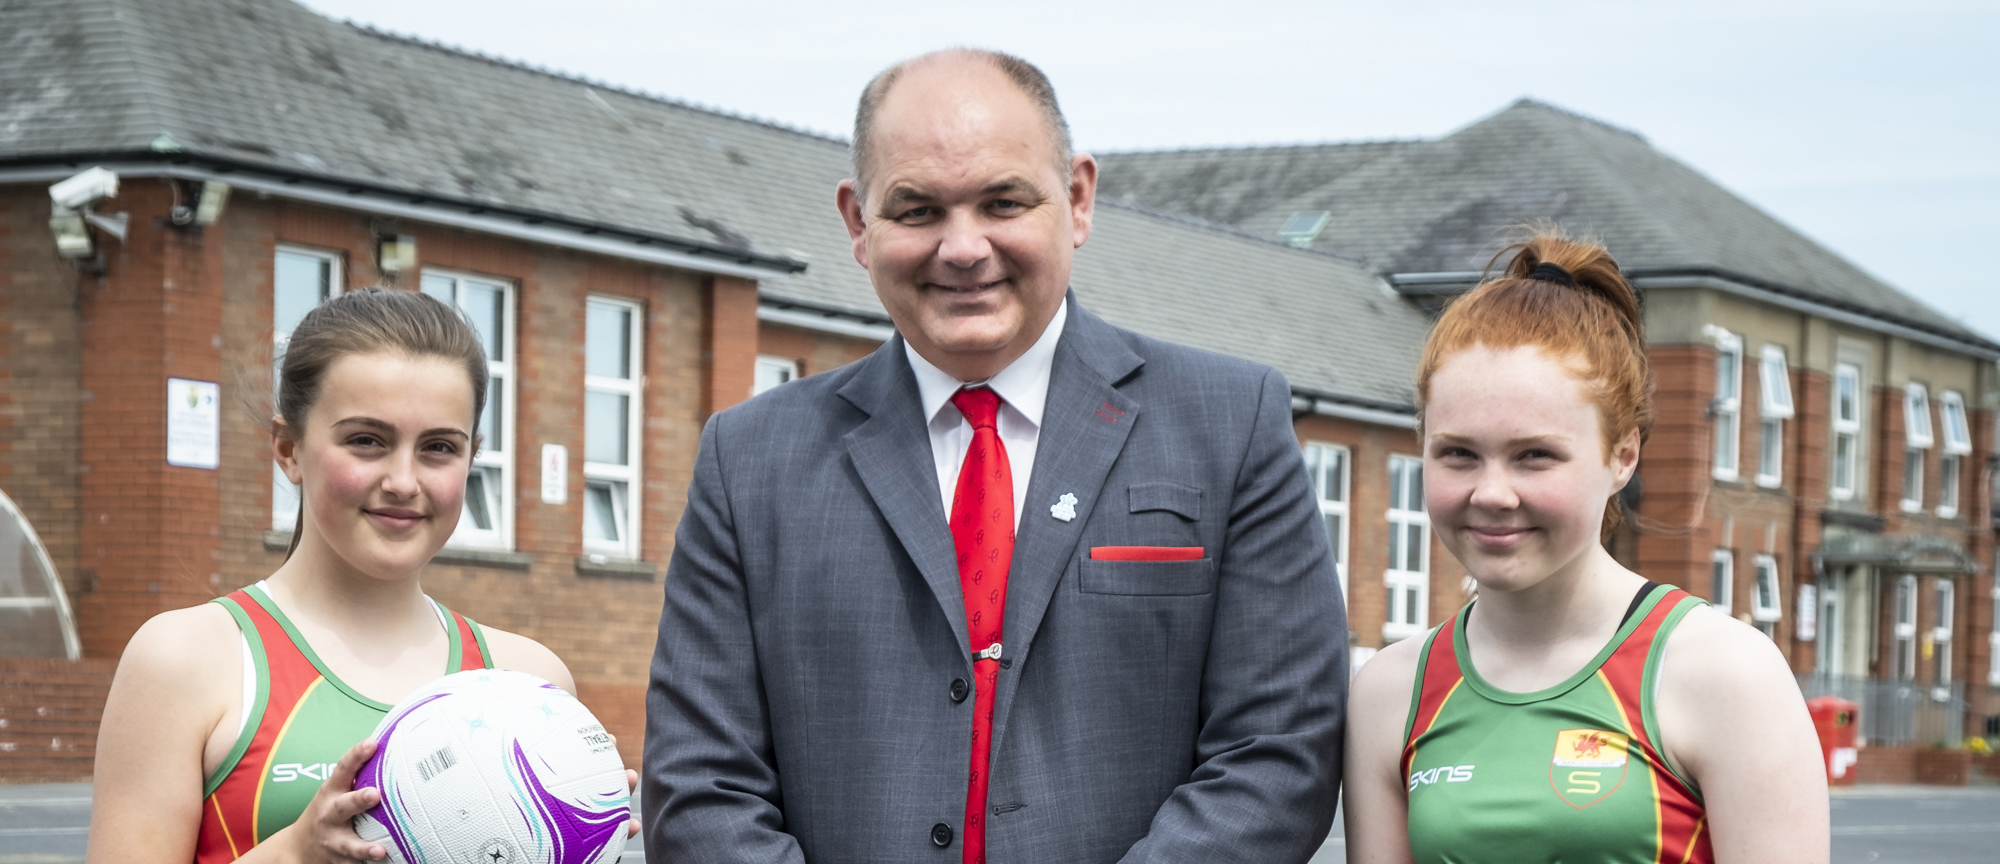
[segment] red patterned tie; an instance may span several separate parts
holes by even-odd
[[[995,424],[1000,397],[988,388],[958,391],[951,399],[973,429],[972,441],[966,453],[953,498],[950,520],[964,599],[970,647],[974,655],[975,693],[968,790],[963,830],[964,840],[962,860],[965,864],[985,864],[985,824],[991,732],[1000,656],[1006,585],[1015,538],[1012,477],[1007,455]]]

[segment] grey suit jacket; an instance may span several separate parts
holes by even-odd
[[[1340,773],[1348,637],[1331,552],[1292,430],[1288,387],[1274,370],[1141,337],[1073,307],[1057,350],[1039,444],[1009,578],[991,760],[987,859],[992,862],[1305,862],[1324,839],[1335,810]],[[716,415],[708,422],[670,565],[650,687],[642,794],[648,858],[662,862],[957,862],[974,703],[954,681],[974,681],[954,552],[913,376],[898,338],[856,364],[794,382]],[[1202,546],[1200,561],[1092,560],[1094,546]],[[1077,497],[1074,520],[1057,520],[1050,509],[1065,492]]]

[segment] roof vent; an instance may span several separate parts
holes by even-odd
[[[1302,211],[1294,212],[1277,232],[1278,237],[1299,248],[1309,248],[1330,220],[1330,211]]]

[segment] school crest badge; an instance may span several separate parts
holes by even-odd
[[[1625,734],[1595,729],[1567,729],[1558,732],[1550,770],[1550,783],[1557,795],[1574,808],[1585,809],[1603,800],[1618,789],[1627,774],[1630,740]]]

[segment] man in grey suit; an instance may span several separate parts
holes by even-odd
[[[1292,431],[1289,388],[1273,369],[1147,339],[1092,317],[1067,290],[1072,255],[1090,233],[1097,165],[1076,154],[1046,78],[1010,55],[957,50],[923,56],[886,71],[865,90],[855,124],[856,179],[840,184],[838,208],[899,336],[858,363],[785,385],[709,420],[670,565],[649,694],[643,789],[648,857],[660,862],[1305,862],[1327,834],[1340,782],[1347,634],[1331,553]]]

